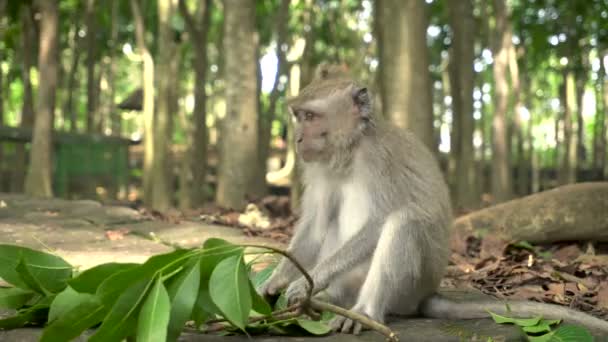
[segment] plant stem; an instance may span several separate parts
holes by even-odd
[[[290,260],[303,275],[306,279],[309,284],[309,288],[307,290],[307,297],[306,301],[309,302],[312,296],[314,287],[314,283],[312,278],[306,270],[292,254],[286,251],[273,247],[269,246],[246,244],[240,246],[255,248],[267,249],[284,256]]]
[[[398,338],[395,332],[394,332],[388,327],[376,321],[356,312],[342,308],[338,306],[325,302],[311,299],[310,304],[312,308],[318,311],[329,311],[334,313],[348,318],[357,321],[363,325],[382,334],[386,336],[388,341],[398,341]]]

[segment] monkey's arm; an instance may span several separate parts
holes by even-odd
[[[317,263],[310,273],[314,283],[314,294],[323,290],[338,276],[367,260],[371,259],[381,232],[381,225],[380,220],[371,219],[366,222],[361,230],[360,230],[332,255]],[[293,282],[288,288],[287,293],[287,297],[291,302],[301,299],[305,295],[308,284],[304,277],[300,277],[297,281]]]
[[[316,213],[316,216],[312,210],[303,212],[309,214],[301,217],[295,229],[295,233],[291,241],[287,251],[293,255],[303,267],[309,270],[312,268],[318,256],[327,231],[327,226],[332,223],[320,219],[323,217]],[[290,283],[301,276],[299,271],[287,258],[282,258],[271,276],[261,287],[259,292],[264,295],[274,295],[284,288]]]

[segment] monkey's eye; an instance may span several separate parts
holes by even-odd
[[[307,111],[303,113],[304,120],[306,121],[310,121],[314,118],[314,114],[311,112]]]

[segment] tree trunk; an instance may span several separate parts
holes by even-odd
[[[4,126],[4,94],[1,93],[4,88],[4,72],[0,68],[0,127]],[[0,26],[5,26],[6,14],[6,0],[0,0]],[[1,178],[1,173],[4,168],[2,162],[4,159],[4,146],[0,142],[0,176]],[[6,58],[4,51],[0,51],[0,65]],[[4,40],[4,33],[0,33],[0,40]],[[2,186],[0,183],[0,191],[5,191]]]
[[[66,89],[67,93],[67,98],[64,107],[64,113],[68,116],[70,124],[70,132],[77,132],[77,110],[74,106],[74,93],[78,87],[79,81],[77,77],[79,64],[81,55],[81,48],[80,43],[81,39],[78,35],[78,29],[75,29],[72,39],[72,59],[69,71],[68,72]]]
[[[597,168],[598,176],[602,179],[608,178],[607,146],[608,142],[607,141],[608,121],[606,117],[608,109],[608,77],[606,77],[606,70],[603,65],[603,63],[600,63],[600,69],[598,72],[599,93],[595,100],[599,105],[601,102],[602,113],[596,115],[601,116],[596,123],[597,126],[596,131],[598,132],[597,143]],[[605,60],[606,56],[604,53],[601,60]]]
[[[606,113],[608,110],[608,77],[604,74],[603,79],[604,77],[603,88],[602,87],[603,96],[601,97],[602,101],[602,105],[604,109],[604,119],[603,134],[601,142],[603,146],[601,158],[603,166],[603,179],[608,179],[608,164],[606,152],[607,152],[607,143],[606,139],[608,139],[606,135],[608,131],[608,121],[606,118]],[[603,56],[605,61],[606,55]]]
[[[522,196],[528,194],[528,185],[526,180],[527,168],[526,164],[527,160],[525,154],[525,141],[523,117],[524,104],[522,100],[522,86],[520,80],[520,75],[517,57],[517,53],[514,45],[510,44],[508,55],[510,76],[512,86],[514,109],[513,126],[515,142],[517,153],[517,173],[516,177],[517,181],[517,186],[515,190],[518,196]]]
[[[86,35],[87,57],[86,61],[87,71],[87,108],[86,129],[89,133],[94,132],[97,120],[98,94],[98,80],[96,74],[97,50],[97,42],[95,38],[97,27],[97,16],[99,15],[96,11],[96,5],[95,0],[87,0],[85,13],[86,27]]]
[[[574,74],[570,71],[566,71],[564,74],[563,96],[562,101],[564,108],[563,124],[564,142],[563,144],[564,150],[562,154],[561,164],[559,172],[559,184],[564,184],[576,183],[576,178],[578,147],[576,129],[576,110],[576,95]]]
[[[55,100],[55,94],[57,85],[58,65],[58,0],[38,0],[41,17],[40,22],[40,33],[38,66],[40,74],[38,92],[36,119],[34,125],[32,146],[30,156],[30,162],[25,184],[25,192],[33,196],[48,197],[52,196],[52,122]]]
[[[606,110],[608,110],[605,104],[604,98],[604,83],[606,78],[605,73],[605,69],[603,63],[599,63],[599,67],[597,81],[595,87],[596,107],[596,111],[594,123],[593,138],[593,162],[594,178],[598,180],[603,178],[603,172],[606,160],[606,133],[605,129],[606,115]],[[600,55],[600,61],[602,61],[603,56]]]
[[[171,0],[158,0],[158,53],[157,70],[160,75],[166,75],[157,79],[157,109],[155,114],[153,143],[154,147],[154,157],[152,161],[151,174],[153,181],[151,202],[148,205],[152,208],[161,211],[165,211],[171,207],[172,197],[172,173],[169,168],[170,148],[172,144],[172,118],[171,111],[172,107],[171,102],[171,87],[176,86],[171,82],[174,77],[168,76],[172,73],[171,66],[171,62],[175,55],[175,47],[172,41],[172,32],[170,24],[172,9]]]
[[[207,98],[205,90],[208,62],[207,46],[212,0],[203,0],[199,1],[197,17],[199,21],[195,20],[189,13],[184,0],[179,0],[180,13],[184,18],[189,35],[194,47],[194,58],[192,63],[195,73],[195,86],[194,93],[195,101],[193,113],[192,129],[188,129],[189,139],[192,143],[188,146],[184,160],[183,177],[187,178],[182,181],[183,186],[180,201],[180,208],[185,209],[201,206],[206,199],[206,184],[208,140],[208,130],[206,122],[206,104]]]
[[[115,94],[116,92],[115,77],[117,70],[116,51],[118,46],[119,8],[119,0],[111,0],[111,37],[110,44],[109,63],[107,78],[109,86],[108,97],[106,108],[107,113],[106,117],[110,119],[111,134],[117,136],[121,136],[122,122],[120,112],[115,105]]]
[[[143,183],[144,204],[151,206],[153,195],[152,191],[153,181],[151,169],[154,158],[154,133],[155,110],[154,93],[154,61],[145,41],[145,27],[139,0],[131,0],[131,4],[135,25],[136,39],[138,47],[143,63],[142,79],[143,97],[144,144]]]
[[[408,129],[418,136],[434,153],[437,149],[433,136],[433,118],[430,74],[428,68],[429,64],[428,51],[426,41],[427,19],[425,0],[378,0],[377,9],[379,56],[381,67],[380,84],[384,114],[397,126]]]
[[[255,21],[255,0],[224,0],[224,40],[226,95],[226,115],[222,123],[221,159],[218,175],[217,202],[222,206],[242,209],[245,204],[245,197],[253,190],[255,182],[265,181],[256,178],[255,166],[258,162],[258,136],[257,61],[258,38]]]
[[[259,159],[258,163],[259,169],[257,178],[265,180],[259,184],[258,195],[264,195],[267,191],[266,181],[267,167],[267,162],[270,149],[271,131],[272,123],[276,115],[276,107],[281,91],[279,87],[281,76],[286,75],[287,71],[286,64],[287,32],[287,26],[289,19],[289,7],[291,0],[281,0],[276,16],[274,20],[276,25],[275,32],[276,38],[277,72],[273,83],[273,87],[269,96],[269,105],[265,112],[260,113],[259,142],[259,149],[258,147]]]
[[[31,69],[34,67],[34,60],[33,55],[34,49],[34,43],[36,39],[36,34],[33,17],[32,9],[30,5],[24,4],[21,8],[21,14],[20,12],[22,27],[21,34],[22,62],[23,99],[20,126],[24,128],[32,128],[34,121],[34,112],[33,93],[30,74]],[[27,172],[27,159],[28,155],[24,144],[17,144],[15,152],[15,167],[11,178],[12,180],[11,191],[16,192],[23,192],[25,184],[25,176]]]
[[[493,132],[492,147],[492,193],[496,202],[501,202],[512,198],[512,180],[510,172],[510,165],[509,146],[507,132],[507,114],[509,98],[509,87],[507,79],[508,63],[508,55],[511,44],[511,28],[509,22],[509,14],[505,0],[494,0],[494,7],[496,22],[493,54],[494,58],[493,70],[495,85],[494,117],[492,124]]]
[[[605,215],[597,215],[608,212],[608,183],[604,182],[582,183],[564,186],[510,201],[465,215],[456,219],[453,225],[453,235],[464,236],[478,229],[510,239],[523,240],[534,243],[547,243],[559,241],[583,241],[587,240],[608,242],[608,222]]]
[[[585,143],[584,140],[585,124],[582,109],[584,92],[585,90],[585,85],[587,81],[584,72],[578,72],[574,74],[576,78],[575,83],[575,93],[576,113],[575,111],[576,119],[576,152],[577,164],[574,171],[577,175],[578,171],[584,168],[587,160]]]
[[[453,32],[453,37],[449,68],[450,74],[454,129],[456,137],[452,144],[453,150],[456,156],[455,174],[456,178],[455,196],[457,205],[463,208],[472,208],[478,203],[478,197],[475,191],[475,181],[476,177],[475,170],[473,143],[474,121],[473,114],[474,58],[475,24],[473,16],[473,8],[471,0],[461,0],[457,1],[448,1],[450,22]]]

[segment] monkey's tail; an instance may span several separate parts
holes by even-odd
[[[558,305],[520,300],[501,301],[494,299],[477,299],[462,301],[448,298],[440,294],[434,294],[421,303],[420,310],[422,316],[430,318],[461,319],[467,319],[490,318],[490,312],[511,317],[528,317],[541,316],[547,319],[561,319],[566,322],[581,325],[601,333],[608,337],[608,321],[603,320],[582,312]]]

